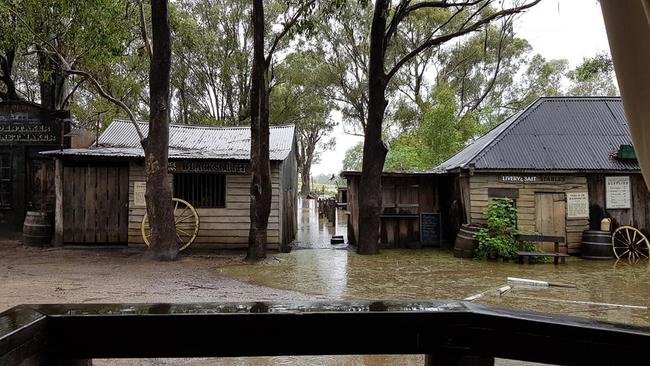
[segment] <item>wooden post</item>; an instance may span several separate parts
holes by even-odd
[[[53,246],[63,246],[63,189],[64,185],[63,178],[63,163],[61,159],[55,159],[55,206],[54,227],[54,231]]]
[[[492,357],[475,356],[465,355],[460,355],[445,353],[436,353],[438,354],[425,355],[425,366],[490,366],[494,366],[494,358]]]

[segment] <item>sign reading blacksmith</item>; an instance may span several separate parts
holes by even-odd
[[[62,126],[66,126],[67,112],[51,112],[45,111],[37,106],[27,102],[16,102],[0,105],[0,145],[37,145],[41,146],[54,145],[60,145],[62,137]]]
[[[240,174],[242,175],[250,173],[250,165],[248,162],[224,161],[182,160],[184,161],[173,161],[169,162],[169,172],[174,173],[211,173],[234,174]]]

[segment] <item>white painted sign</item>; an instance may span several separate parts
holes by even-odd
[[[566,192],[567,204],[567,218],[589,218],[589,207],[588,192]]]
[[[609,176],[605,178],[606,180],[606,209],[630,209],[631,204],[630,176]]]
[[[145,207],[146,205],[145,195],[146,189],[146,182],[141,181],[138,181],[134,182],[134,206],[139,207]]]

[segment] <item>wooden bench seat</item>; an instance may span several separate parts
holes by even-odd
[[[529,263],[529,257],[554,257],[554,264],[559,264],[558,262],[562,263],[562,264],[566,263],[566,257],[569,257],[569,255],[564,253],[537,252],[536,252],[532,252],[518,251],[517,253],[518,259],[520,263]]]
[[[517,251],[516,254],[517,254],[519,263],[530,263],[529,258],[532,257],[552,257],[556,265],[560,263],[565,264],[567,259],[565,258],[570,256],[559,251],[559,247],[560,243],[564,243],[565,237],[537,235],[525,235],[521,234],[517,236],[518,241],[539,242],[554,242],[554,252],[537,252]]]

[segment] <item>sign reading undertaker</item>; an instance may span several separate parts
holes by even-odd
[[[223,161],[195,160],[184,160],[182,161],[173,161],[169,162],[169,172],[174,173],[211,173],[234,174],[249,174],[250,170],[250,164],[247,162]]]
[[[0,110],[0,145],[36,145],[40,146],[55,145],[60,145],[62,137],[62,126],[64,126],[64,121],[70,116],[65,112],[48,112],[37,108],[27,103],[15,103],[4,105]]]

